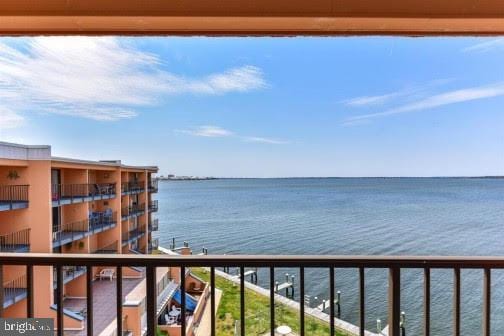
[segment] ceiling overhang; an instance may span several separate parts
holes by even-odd
[[[499,35],[504,33],[504,0],[498,0],[1,0],[0,5],[0,34],[7,35],[70,34],[95,35],[117,34],[126,35],[172,35],[245,36],[250,35],[269,36],[318,35],[469,35]]]

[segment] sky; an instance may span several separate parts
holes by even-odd
[[[0,141],[52,146],[53,155],[94,160],[121,159],[125,164],[158,165],[162,174],[231,177],[373,176],[447,176],[504,175],[504,38],[446,37],[426,38],[376,37],[217,38],[195,37],[39,37],[31,38],[0,38]]]

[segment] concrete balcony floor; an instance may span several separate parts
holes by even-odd
[[[114,281],[106,280],[97,280],[93,282],[93,335],[98,335],[116,319],[116,278]],[[64,308],[78,313],[86,310],[86,299],[65,299],[64,304]],[[123,279],[123,301],[126,296],[144,279],[139,278],[137,279]],[[65,331],[65,335],[80,336],[87,336],[86,323],[86,319],[84,322],[84,329],[79,331]]]

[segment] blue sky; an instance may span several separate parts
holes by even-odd
[[[504,175],[504,39],[486,38],[400,38],[386,37],[318,38],[51,38],[0,38],[0,140],[28,144],[51,144],[54,155],[91,159],[121,159],[128,164],[154,164],[159,166],[162,174],[244,177],[309,176],[407,176]]]

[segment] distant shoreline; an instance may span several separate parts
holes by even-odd
[[[504,179],[504,176],[413,176],[395,177],[377,176],[372,177],[203,177],[185,178],[187,177],[179,178],[158,178],[158,180],[163,181],[197,181],[220,180],[238,180],[247,179],[251,180],[256,179],[264,179],[262,180],[271,179]]]

